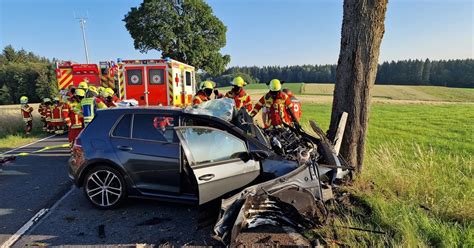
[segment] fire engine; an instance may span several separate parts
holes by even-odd
[[[140,105],[186,106],[192,104],[192,99],[195,92],[196,85],[195,78],[195,68],[189,65],[167,58],[163,59],[133,60],[118,60],[118,70],[117,74],[118,82],[118,94],[121,99],[136,99]]]
[[[85,81],[90,85],[99,86],[109,87],[115,89],[115,81],[114,77],[116,73],[116,66],[114,62],[100,62],[100,68],[95,64],[77,64],[70,61],[65,61],[61,62],[56,62],[56,74],[58,85],[59,90],[66,90],[70,85],[77,87],[80,82]]]

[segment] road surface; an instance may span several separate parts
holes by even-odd
[[[7,241],[11,241],[15,234],[34,216],[40,211],[46,209],[46,213],[23,234],[19,237],[12,247],[23,247],[31,245],[51,246],[56,245],[133,245],[139,243],[155,244],[192,245],[219,245],[210,235],[212,225],[198,227],[198,218],[202,217],[202,213],[197,207],[192,206],[134,199],[128,200],[120,209],[103,211],[92,208],[83,195],[82,190],[71,186],[67,173],[67,162],[70,152],[66,149],[55,149],[24,157],[18,157],[16,161],[5,166],[0,174],[0,245]],[[36,151],[46,146],[52,146],[67,143],[66,136],[56,136],[12,152],[11,154]]]

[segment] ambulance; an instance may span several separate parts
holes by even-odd
[[[139,105],[146,106],[174,106],[183,107],[192,104],[192,99],[196,90],[195,68],[191,66],[181,62],[167,58],[163,59],[131,60],[125,60],[117,59],[118,70],[117,74],[118,82],[118,95],[120,99],[135,99]]]

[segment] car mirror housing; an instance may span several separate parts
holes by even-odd
[[[264,160],[270,156],[271,155],[267,152],[262,150],[256,150],[258,151],[254,151],[250,152],[250,154],[253,160],[257,161],[261,161]]]

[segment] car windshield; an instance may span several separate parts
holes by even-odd
[[[187,107],[184,111],[186,113],[194,114],[207,115],[217,117],[229,122],[233,119],[234,113],[235,103],[233,99],[227,98],[222,98],[220,99],[215,99],[204,102],[198,105],[191,106]]]

